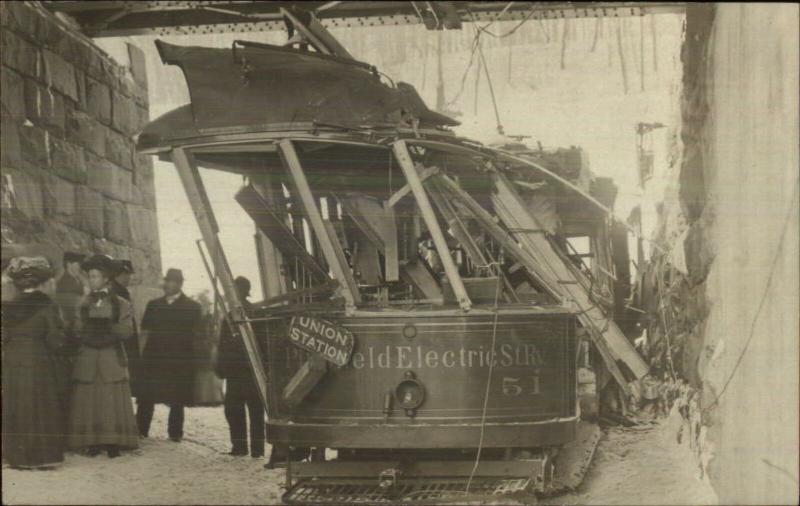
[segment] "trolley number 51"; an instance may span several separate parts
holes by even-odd
[[[509,396],[514,397],[524,395],[538,395],[540,392],[540,386],[539,375],[529,375],[531,376],[515,377],[502,377],[502,394],[505,396]]]

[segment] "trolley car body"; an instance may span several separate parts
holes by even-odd
[[[267,440],[288,459],[289,502],[405,501],[442,498],[465,487],[488,494],[542,489],[552,475],[551,451],[575,440],[578,429],[578,365],[586,366],[586,313],[600,309],[602,317],[613,313],[614,267],[608,239],[609,218],[589,192],[522,156],[456,137],[447,127],[456,122],[428,109],[410,85],[387,86],[373,68],[335,56],[261,45],[226,49],[184,48],[159,43],[162,59],[184,69],[193,102],[152,122],[139,137],[139,150],[174,162],[191,203],[229,311],[229,321],[242,335],[268,414]],[[245,315],[217,234],[219,228],[202,184],[200,167],[242,174],[247,184],[235,197],[253,219],[265,300]],[[567,237],[589,237],[592,250],[581,255],[564,249]],[[291,464],[289,448],[313,448],[309,462]],[[585,290],[594,307],[577,304],[573,285]],[[625,353],[605,350],[604,358],[625,364]],[[517,211],[497,199],[513,196]],[[325,449],[339,451],[336,460],[325,459]],[[536,224],[536,229],[520,229],[520,219]]]

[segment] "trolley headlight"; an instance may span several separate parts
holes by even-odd
[[[414,372],[406,371],[404,378],[397,386],[394,393],[395,399],[399,406],[405,410],[407,416],[415,416],[415,410],[424,402],[425,396],[425,390],[423,386],[415,377]]]

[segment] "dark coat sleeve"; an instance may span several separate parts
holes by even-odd
[[[193,321],[192,334],[194,343],[205,339],[205,320],[203,316],[202,306],[198,303],[194,301],[191,301],[194,307],[192,311],[194,315]]]
[[[131,338],[134,333],[134,324],[132,304],[122,297],[116,296],[115,295],[119,309],[119,315],[116,321],[112,325],[111,332],[113,340],[125,340]]]
[[[220,337],[217,360],[215,367],[215,371],[218,376],[223,379],[230,376],[232,362],[235,360],[236,348],[233,334],[226,319],[222,324],[220,332]]]
[[[64,329],[64,325],[59,312],[57,304],[52,304],[43,310],[43,315],[46,329],[45,338],[45,342],[48,348],[53,351],[61,351],[66,343],[66,337]]]
[[[147,303],[141,322],[140,328],[145,331],[151,331],[153,327],[154,322],[155,306],[156,300],[152,300]]]

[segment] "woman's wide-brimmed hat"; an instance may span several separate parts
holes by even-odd
[[[110,276],[115,273],[117,269],[117,265],[113,258],[107,255],[100,254],[96,254],[84,261],[81,265],[82,269],[87,272],[93,269],[99,270]]]
[[[42,256],[27,257],[25,256],[20,256],[11,259],[7,268],[6,273],[14,282],[14,284],[23,288],[33,287],[43,283],[53,277],[54,272],[48,259]]]
[[[117,274],[127,273],[131,274],[135,272],[131,260],[121,259],[117,261]]]

